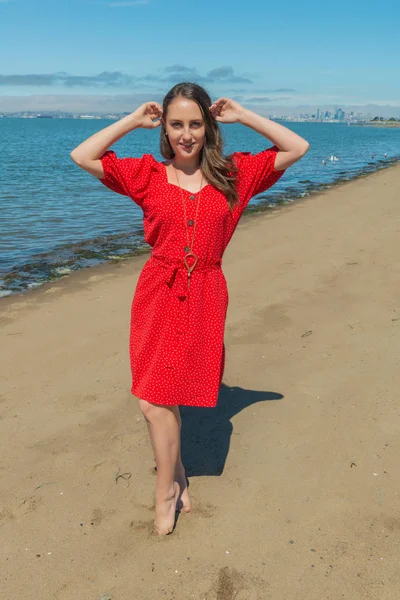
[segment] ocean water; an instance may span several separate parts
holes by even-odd
[[[20,119],[2,118],[0,122],[0,146],[1,150],[0,183],[1,212],[0,227],[0,296],[24,292],[66,275],[75,270],[108,261],[117,261],[149,249],[143,239],[142,212],[129,198],[111,192],[92,176],[78,168],[69,157],[71,150],[88,137],[113,122],[108,120],[42,119]],[[350,179],[375,170],[387,167],[400,159],[400,128],[382,128],[326,123],[282,123],[309,141],[311,149],[302,160],[290,167],[278,183],[265,193],[252,199],[248,211],[265,209],[290,202],[341,181]],[[164,160],[159,151],[159,128],[152,130],[139,129],[130,133],[113,146],[118,156],[140,156],[145,153],[152,153],[157,160]],[[236,151],[258,152],[272,144],[262,136],[239,124],[221,125],[226,154]],[[341,160],[332,162],[328,159],[333,154]]]

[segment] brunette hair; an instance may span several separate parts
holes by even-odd
[[[204,88],[194,83],[188,82],[182,82],[175,85],[165,96],[163,100],[163,115],[166,119],[169,104],[176,98],[181,97],[195,101],[200,108],[205,124],[205,135],[204,144],[200,154],[200,165],[205,178],[208,182],[220,191],[226,197],[231,211],[238,201],[238,194],[236,186],[237,169],[232,160],[232,154],[226,157],[222,155],[224,143],[218,123],[213,117],[209,110],[212,103],[210,96]],[[163,157],[171,160],[175,154],[169,142],[163,121],[161,122],[160,151]]]

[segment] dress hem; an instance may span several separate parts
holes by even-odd
[[[215,404],[194,404],[189,401],[185,402],[170,403],[156,402],[155,400],[151,400],[147,398],[143,398],[136,392],[131,387],[131,394],[140,400],[143,400],[150,403],[155,405],[166,406],[188,406],[202,408],[216,408],[218,401],[218,397]]]

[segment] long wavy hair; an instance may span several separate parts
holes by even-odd
[[[236,185],[237,169],[232,160],[232,155],[224,157],[222,153],[224,143],[218,122],[214,119],[209,110],[212,103],[210,96],[203,87],[191,82],[182,82],[175,85],[165,96],[163,100],[163,116],[166,120],[169,105],[175,98],[182,97],[196,102],[200,109],[205,123],[205,135],[204,144],[200,154],[200,166],[206,180],[223,194],[227,199],[231,211],[238,202],[238,194]],[[164,123],[161,122],[160,145],[161,156],[169,160],[173,158],[175,154],[166,134]]]

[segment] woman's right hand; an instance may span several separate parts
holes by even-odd
[[[80,167],[100,179],[104,179],[104,170],[102,165],[101,158],[105,151],[122,137],[128,133],[139,127],[151,129],[160,126],[163,112],[162,106],[156,102],[147,102],[138,107],[135,111],[89,137],[71,152],[71,159]]]
[[[136,126],[148,129],[159,127],[161,124],[161,120],[154,121],[157,119],[161,119],[163,112],[162,106],[156,102],[147,102],[138,107],[131,115],[132,118],[135,122]]]

